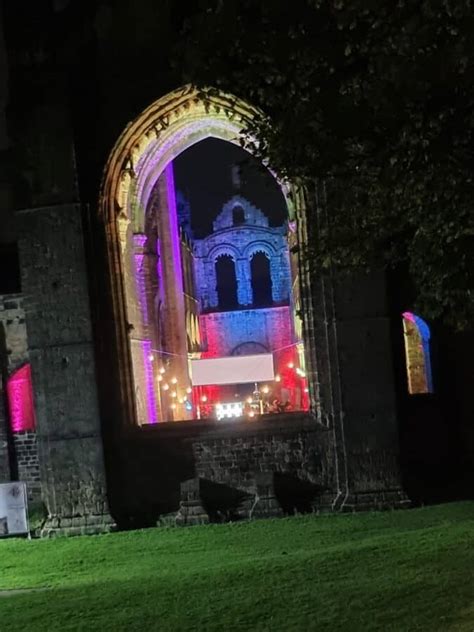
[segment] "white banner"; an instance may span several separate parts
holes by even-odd
[[[273,354],[259,354],[255,355],[228,357],[198,360],[191,360],[191,364],[192,382],[193,386],[218,385],[272,381],[274,377]]]
[[[0,536],[26,534],[29,532],[27,508],[27,501],[26,484],[22,482],[9,482],[11,483],[0,484]]]

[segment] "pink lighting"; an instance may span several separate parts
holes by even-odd
[[[10,423],[12,432],[17,432],[30,431],[35,429],[36,424],[33,400],[33,395],[31,373],[31,367],[29,363],[14,372],[8,379],[7,384],[7,394]]]

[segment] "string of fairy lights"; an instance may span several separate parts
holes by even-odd
[[[170,398],[169,406],[172,411],[176,411],[179,406],[184,406],[189,413],[195,409],[199,419],[203,413],[208,416],[209,411],[201,409],[208,406],[209,397],[204,393],[198,395],[197,402],[193,403],[193,387],[188,383],[183,386],[179,384],[178,378],[174,375],[167,377],[168,372],[172,374],[172,369],[162,364],[157,371],[157,380],[163,395]],[[255,390],[244,399],[244,407],[242,411],[245,416],[252,418],[259,414],[263,414],[269,405],[267,398],[272,392],[271,384],[264,384],[259,387],[255,382]],[[306,380],[306,372],[300,367],[295,365],[295,362],[291,361],[286,364],[285,374],[288,379],[288,370],[291,377],[296,376],[302,380]],[[277,372],[273,381],[277,384],[282,382],[282,376]],[[222,407],[221,402],[215,401],[210,406]],[[155,356],[151,353],[148,358],[150,362],[155,362]],[[304,384],[303,392],[308,393],[308,387]],[[163,355],[177,355],[163,352]],[[287,345],[285,349],[295,345]]]

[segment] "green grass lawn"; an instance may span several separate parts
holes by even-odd
[[[190,528],[163,528],[96,536],[30,541],[16,539],[0,541],[0,590],[38,588],[43,590],[0,595],[0,630],[7,632],[87,630],[135,631],[162,630],[292,630],[463,631],[474,632],[474,503],[460,503],[406,511],[349,515],[312,516]]]

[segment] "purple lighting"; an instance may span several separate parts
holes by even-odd
[[[176,281],[177,291],[182,293],[183,289],[183,276],[181,256],[180,245],[180,241],[177,216],[173,166],[170,162],[166,167],[165,172],[167,191],[167,198],[169,218],[169,225],[171,240],[173,262],[175,267]]]
[[[143,251],[146,241],[146,236],[141,234],[134,234],[135,256],[135,277],[139,307],[142,320],[142,325],[145,333],[147,331],[149,323],[148,307],[146,291],[146,255]],[[145,382],[146,393],[147,413],[149,423],[158,423],[157,410],[154,383],[153,366],[149,359],[152,354],[152,342],[146,339],[141,341],[142,359]]]

